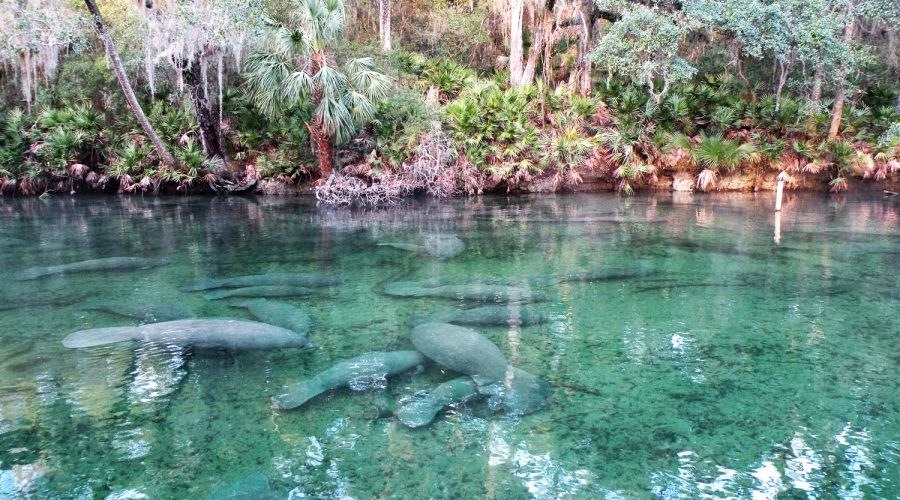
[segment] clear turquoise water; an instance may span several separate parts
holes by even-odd
[[[667,194],[629,198],[602,195],[489,198],[361,212],[318,210],[310,200],[274,198],[100,198],[0,199],[0,498],[221,498],[223,490],[277,498],[695,498],[703,495],[772,498],[897,498],[900,494],[900,286],[900,202],[896,198],[791,196],[782,215],[780,244],[775,244],[771,195],[682,196]],[[588,268],[654,269],[643,278],[595,283],[566,283],[545,288],[550,300],[533,306],[551,320],[537,326],[475,328],[498,345],[510,362],[551,382],[555,398],[547,409],[518,419],[488,412],[483,403],[468,403],[443,412],[429,427],[409,431],[392,416],[398,402],[456,376],[433,366],[357,392],[341,388],[292,411],[273,410],[269,398],[282,387],[365,351],[410,349],[408,318],[459,306],[451,300],[390,298],[380,291],[392,280],[480,281],[490,278],[537,278]],[[68,350],[60,342],[68,333],[86,328],[134,324],[130,319],[80,308],[87,301],[176,303],[200,317],[226,316],[249,319],[243,311],[177,288],[196,279],[278,271],[317,271],[343,276],[343,286],[293,302],[311,315],[313,352],[196,353],[153,344]],[[131,272],[69,274],[22,282],[11,281],[22,268],[113,256],[169,257],[169,266]],[[376,244],[387,241],[411,241],[423,233],[457,234],[466,251],[449,260],[436,260]]]

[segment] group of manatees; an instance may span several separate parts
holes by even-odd
[[[506,280],[492,277],[479,283],[462,283],[437,280],[387,282],[382,291],[392,297],[444,299],[483,305],[412,317],[410,341],[416,350],[366,353],[340,362],[312,377],[284,387],[274,398],[276,408],[295,409],[323,392],[367,379],[383,379],[433,362],[460,375],[402,404],[396,413],[400,421],[411,428],[426,425],[444,408],[451,404],[485,398],[490,409],[513,415],[524,415],[542,409],[552,398],[549,384],[524,370],[510,365],[500,349],[483,335],[464,326],[525,326],[545,323],[544,317],[528,305],[548,299],[538,288],[569,282],[611,281],[647,276],[649,268],[578,271],[551,277]],[[62,343],[67,348],[81,348],[128,341],[158,342],[193,348],[234,350],[295,348],[307,350],[312,347],[306,336],[312,323],[307,313],[294,305],[272,299],[307,296],[321,289],[342,283],[340,278],[318,273],[273,273],[210,279],[184,285],[182,291],[203,293],[206,300],[227,300],[230,307],[246,309],[256,321],[221,318],[191,318],[191,313],[178,305],[86,303],[83,310],[101,311],[139,320],[140,325],[90,329],[69,334]],[[52,275],[103,270],[135,270],[164,264],[163,260],[119,257],[25,270],[19,279],[30,280]],[[386,243],[381,245],[439,259],[449,259],[465,249],[457,236],[430,235],[415,243]]]

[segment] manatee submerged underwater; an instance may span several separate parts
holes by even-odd
[[[469,309],[441,312],[423,316],[415,316],[410,320],[413,326],[426,323],[447,323],[461,325],[484,326],[509,326],[513,325],[528,326],[545,323],[546,319],[539,313],[527,308],[516,305],[498,305],[487,305]]]
[[[253,317],[260,321],[285,328],[293,331],[301,335],[306,335],[310,328],[311,320],[309,316],[302,310],[288,303],[260,298],[256,298],[230,304],[231,307],[244,308],[248,310]]]
[[[63,345],[68,348],[84,348],[129,341],[158,342],[202,349],[217,349],[240,350],[294,348],[309,349],[311,344],[305,337],[287,329],[263,323],[228,319],[186,319],[135,326],[99,328],[77,331],[67,336],[63,341]]]
[[[458,236],[451,234],[426,234],[420,238],[420,243],[382,242],[377,244],[380,246],[389,247],[405,251],[417,253],[437,259],[448,259],[460,254],[465,250],[465,245]]]
[[[240,288],[262,286],[292,286],[310,288],[316,288],[334,286],[343,283],[342,278],[321,273],[271,273],[265,274],[247,275],[216,279],[207,279],[191,283],[181,287],[183,291],[205,291],[226,288]]]
[[[500,409],[509,415],[526,415],[544,408],[552,398],[552,391],[548,383],[525,371],[508,364],[500,349],[487,338],[475,331],[455,325],[440,323],[427,323],[414,328],[411,338],[417,349],[430,359],[443,366],[467,375],[444,383],[429,393],[402,406],[397,412],[398,420],[410,427],[420,427],[432,421],[436,414],[449,405],[483,396],[489,397],[490,406],[494,409]]]
[[[168,259],[133,257],[111,257],[107,258],[94,259],[53,266],[42,266],[25,269],[16,276],[17,281],[26,281],[54,275],[85,272],[127,271],[153,268],[168,263]]]
[[[353,358],[339,362],[330,368],[310,378],[284,387],[279,394],[274,397],[274,403],[277,408],[286,409],[297,408],[316,396],[324,392],[350,383],[359,379],[377,377],[385,377],[401,373],[421,365],[425,362],[424,356],[416,351],[393,351],[389,352],[369,352]]]
[[[522,303],[547,301],[546,295],[540,292],[533,291],[528,288],[487,283],[458,284],[454,285],[439,285],[435,286],[429,282],[398,281],[384,284],[384,293],[390,296],[413,298],[429,297],[474,302],[499,303]]]

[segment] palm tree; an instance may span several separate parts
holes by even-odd
[[[697,186],[701,191],[706,191],[714,185],[720,170],[724,170],[728,172],[734,171],[738,166],[751,160],[756,150],[752,143],[739,143],[733,140],[729,140],[717,135],[707,135],[703,133],[699,144],[693,152],[694,161],[705,168],[698,176]]]
[[[303,103],[310,103],[314,117],[305,124],[315,145],[322,179],[326,179],[332,174],[332,146],[349,141],[373,118],[376,102],[385,96],[389,86],[387,77],[376,70],[372,58],[350,59],[338,70],[328,47],[337,41],[344,29],[344,6],[341,0],[297,0],[295,8],[290,10],[289,18],[283,21],[267,20],[267,27],[258,48],[248,59],[246,67],[247,79],[251,98],[264,113],[273,117]]]

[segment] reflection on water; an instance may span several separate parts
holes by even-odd
[[[602,196],[487,198],[368,211],[318,210],[311,200],[294,198],[104,198],[0,199],[0,314],[0,498],[212,498],[223,494],[256,498],[771,498],[897,498],[900,494],[900,410],[896,270],[900,261],[900,201],[889,198],[788,196],[775,240],[771,197],[746,195],[694,196],[679,194],[629,198]],[[270,399],[279,389],[365,352],[409,349],[412,320],[482,305],[484,290],[497,291],[503,307],[467,313],[510,363],[551,383],[552,404],[537,413],[514,418],[492,411],[500,401],[484,398],[450,405],[427,426],[411,431],[393,415],[405,403],[460,375],[433,364],[395,376],[359,378],[292,411],[273,410]],[[342,285],[283,300],[310,316],[313,351],[197,352],[163,344],[114,345],[78,350],[63,349],[61,339],[75,330],[137,324],[143,310],[166,316],[251,318],[248,311],[183,290],[183,285],[205,279],[268,273],[320,273],[344,278]],[[61,274],[9,285],[20,270],[118,256],[170,259],[167,267]],[[388,295],[400,282],[416,284],[399,295]],[[519,322],[526,313],[547,321]]]

